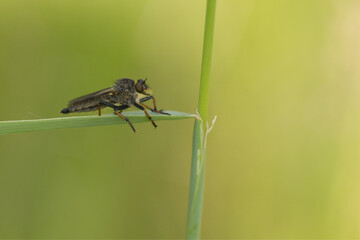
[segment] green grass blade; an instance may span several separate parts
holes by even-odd
[[[206,125],[208,121],[208,107],[209,91],[212,51],[215,16],[216,0],[208,0],[207,5],[203,49],[203,53],[201,75],[199,95],[198,111],[200,119],[195,119],[193,138],[193,148],[191,172],[190,187],[188,212],[187,233],[187,239],[200,239],[201,228],[202,210],[203,201],[204,181],[205,163],[207,130]]]
[[[118,124],[128,124],[118,116],[113,114],[107,114],[100,117],[96,115],[88,116],[77,116],[71,117],[53,118],[43,119],[27,120],[5,121],[0,121],[0,135],[28,132],[40,131],[57,129],[74,128],[97,126],[113,125]],[[154,113],[149,113],[154,121],[165,120],[176,120],[190,118],[195,117],[195,115],[186,113],[171,111],[165,111],[171,114],[171,116]],[[124,112],[123,115],[127,117],[132,123],[136,123],[149,122],[143,111],[138,111],[136,112]]]
[[[203,120],[203,128],[207,127],[205,126],[208,114],[208,102],[209,96],[210,76],[212,53],[213,38],[214,32],[215,16],[216,0],[207,0],[207,6],[205,23],[205,27],[203,45],[203,50],[202,63],[200,85],[199,93],[198,108],[199,114]]]
[[[202,142],[203,138],[202,129],[202,124],[200,120],[196,119],[194,124],[193,141],[192,161],[191,168],[190,192],[189,195],[188,218],[187,227],[187,239],[200,239],[201,226],[202,210],[203,195],[204,179],[204,161],[205,159],[203,155],[203,146]]]

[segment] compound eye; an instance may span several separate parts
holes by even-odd
[[[143,86],[144,81],[140,79],[140,81],[139,79],[135,85],[135,88],[137,92],[142,93],[144,91]]]

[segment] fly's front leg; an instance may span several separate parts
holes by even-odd
[[[164,110],[157,110],[156,102],[154,97],[152,96],[148,96],[150,97],[147,97],[140,99],[140,104],[144,107],[152,111],[153,112],[154,112],[166,115],[171,115],[171,114],[164,112],[162,111]],[[148,100],[149,100],[152,99],[153,101],[153,103],[154,109],[151,108],[143,103],[144,102]]]
[[[157,111],[156,102],[154,97],[153,96],[150,96],[140,99],[140,103],[147,101],[151,99],[153,100],[153,105],[154,109],[148,108],[151,110],[155,112]]]
[[[154,112],[157,112],[157,109],[155,99],[153,96],[148,96],[150,97],[147,97],[140,99],[140,103],[145,107]],[[142,103],[151,99],[152,99],[153,99],[153,105],[154,109],[152,109],[144,104]]]
[[[157,127],[157,126],[154,121],[153,121],[151,117],[145,109],[144,107],[136,103],[134,103],[135,106],[140,109],[143,110],[148,119],[149,119],[155,128]]]

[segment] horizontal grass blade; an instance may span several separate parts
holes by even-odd
[[[75,128],[97,126],[102,126],[120,124],[128,124],[118,116],[113,114],[107,114],[100,116],[95,115],[87,116],[77,116],[69,117],[53,118],[43,119],[27,120],[5,121],[0,121],[0,135],[10,134],[15,133],[19,133],[40,131],[49,130],[71,128]],[[196,117],[194,114],[185,113],[173,111],[165,111],[171,114],[170,116],[156,113],[149,113],[154,121],[165,120],[177,120]],[[143,111],[137,111],[135,112],[124,112],[123,115],[127,117],[132,123],[136,123],[149,122]]]

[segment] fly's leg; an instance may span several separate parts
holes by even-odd
[[[154,121],[153,121],[151,117],[145,109],[144,107],[136,103],[134,105],[138,108],[144,111],[144,112],[147,117],[151,122],[156,129],[157,126]]]
[[[98,116],[101,116],[101,103],[98,103]]]
[[[152,111],[153,112],[154,112],[166,115],[171,115],[171,114],[164,112],[162,111],[164,110],[157,110],[155,98],[152,96],[148,96],[150,97],[147,97],[140,99],[140,102],[142,106]],[[149,100],[152,99],[153,101],[153,103],[154,109],[151,108],[143,103],[144,102],[148,100]]]
[[[153,96],[148,96],[150,97],[147,97],[140,99],[140,103],[144,102],[148,100],[153,99],[153,103],[154,109],[149,108],[151,107],[145,107],[152,111],[157,112],[157,109],[155,99]]]
[[[114,109],[114,111],[119,110],[123,110],[127,108],[130,108],[128,107],[130,106],[126,105],[117,106],[108,102],[101,100],[100,100],[98,104],[99,106],[104,105],[110,107]]]
[[[137,134],[137,132],[130,121],[129,120],[129,119],[122,115],[120,110],[120,113],[119,111],[115,111],[115,115],[116,114],[120,117],[126,121],[127,121],[127,122],[130,126],[135,134],[136,132]]]
[[[164,110],[158,110],[152,109],[152,108],[148,106],[143,103],[141,103],[142,106],[152,111],[153,112],[159,113],[165,115],[171,115],[171,114],[164,112],[162,111]]]
[[[130,121],[128,121],[130,120],[121,114],[122,110],[129,108],[129,106],[127,105],[116,106],[116,105],[109,103],[105,101],[102,100],[98,103],[104,105],[105,105],[114,109],[114,113],[116,114],[123,119],[129,124],[135,134],[137,132]]]

